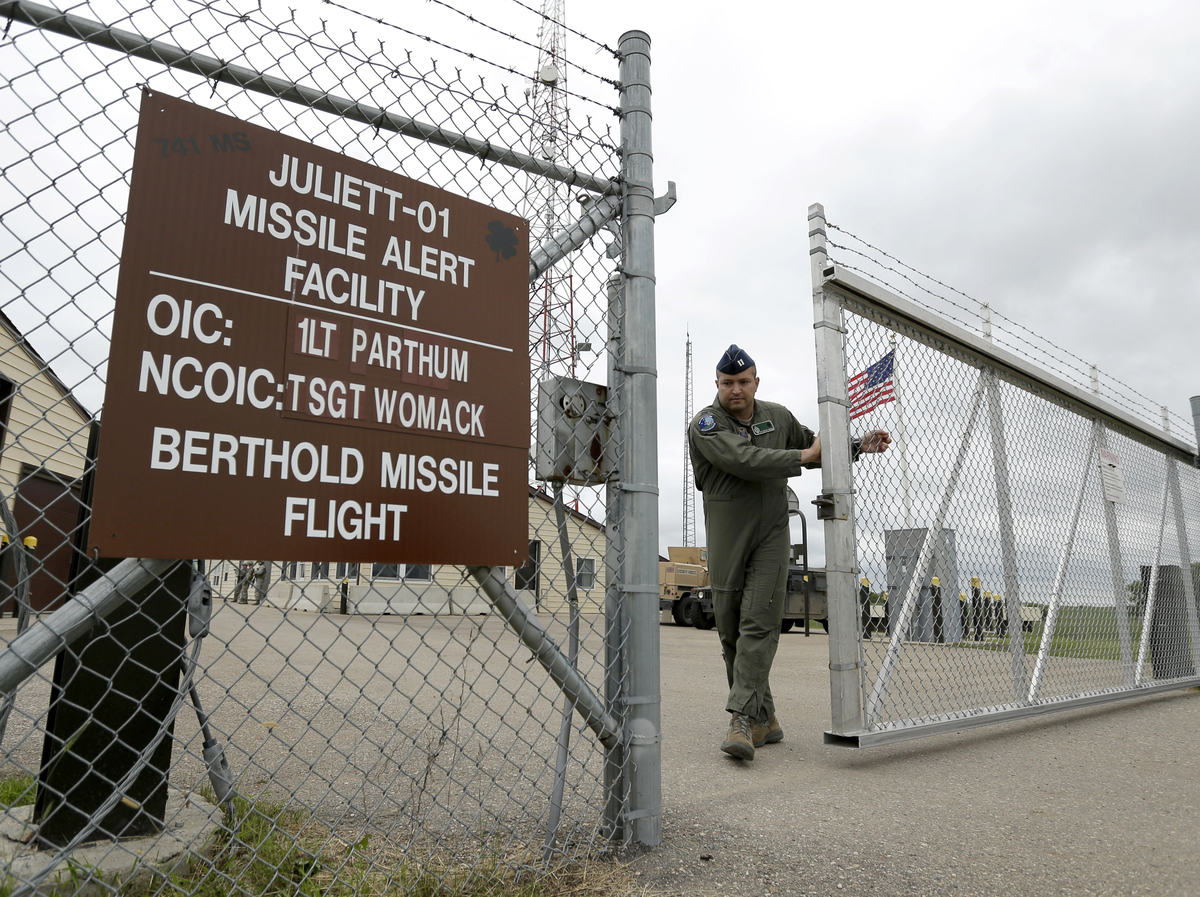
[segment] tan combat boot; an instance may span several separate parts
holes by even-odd
[[[751,722],[748,716],[736,712],[731,714],[730,728],[720,749],[733,757],[742,760],[754,760],[755,748],[751,734]]]
[[[758,748],[764,745],[777,743],[783,740],[783,731],[774,714],[764,723],[755,723],[751,728],[751,736],[754,747]]]

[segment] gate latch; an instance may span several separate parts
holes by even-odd
[[[849,495],[842,493],[823,493],[811,501],[817,508],[817,520],[849,520]]]

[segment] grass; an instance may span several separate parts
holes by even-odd
[[[1090,606],[1065,605],[1060,607],[1049,656],[1082,659],[1120,659],[1120,640],[1115,609]],[[975,642],[968,638],[958,643],[960,646],[985,650],[1009,650],[1010,636],[999,637],[985,633],[983,642]],[[1040,651],[1044,634],[1044,623],[1038,622],[1032,630],[1023,633],[1025,654],[1035,654]],[[1131,649],[1136,652],[1141,632],[1141,620],[1133,617],[1129,624]]]
[[[192,874],[168,877],[144,868],[136,880],[119,889],[123,897],[158,897],[162,895],[187,895],[191,897],[225,897],[232,893],[268,897],[297,894],[306,897],[507,897],[597,897],[640,892],[626,868],[613,860],[597,857],[544,868],[534,847],[522,854],[490,854],[470,865],[452,858],[404,856],[387,843],[372,845],[369,835],[353,843],[340,838],[306,812],[266,798],[253,802],[234,796],[235,826],[220,828],[208,860],[196,861]],[[36,777],[27,775],[0,779],[0,806],[11,808],[34,803]],[[0,897],[8,897],[14,888],[11,880],[0,880]],[[215,796],[205,787],[200,795],[215,805]]]
[[[35,802],[36,792],[36,778],[32,775],[21,775],[0,779],[0,807],[7,809],[31,805]]]
[[[159,874],[121,891],[127,897],[150,897],[154,895],[187,895],[197,897],[224,897],[231,893],[254,895],[305,895],[311,897],[389,897],[402,894],[426,897],[594,897],[634,891],[631,876],[621,864],[601,858],[542,868],[535,848],[522,855],[485,855],[472,865],[448,857],[404,855],[387,843],[372,845],[369,835],[356,842],[345,841],[304,811],[286,808],[281,803],[263,799],[251,803],[235,796],[235,826],[219,831],[209,861],[199,861],[193,874],[166,879]]]

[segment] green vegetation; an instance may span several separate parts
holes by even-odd
[[[34,804],[36,794],[36,778],[32,775],[23,775],[0,779],[0,807],[7,809]]]
[[[250,895],[303,895],[307,897],[388,897],[404,895],[419,897],[595,897],[632,891],[631,878],[621,864],[601,859],[544,868],[535,850],[525,855],[485,856],[472,866],[449,859],[403,857],[386,843],[373,846],[368,835],[353,843],[340,838],[305,812],[270,800],[249,801],[234,797],[235,826],[219,830],[208,861],[198,860],[189,875],[167,877],[144,868],[134,881],[119,889],[125,897],[157,897],[161,895],[224,897],[231,893]],[[33,804],[36,792],[36,777],[29,775],[0,779],[0,803],[5,809]],[[71,865],[65,876],[82,881],[89,870]],[[9,897],[15,887],[12,879],[0,880],[0,897]],[[200,794],[215,805],[215,796],[206,788]]]
[[[623,866],[607,861],[577,862],[544,869],[534,852],[521,856],[486,856],[470,866],[460,861],[426,856],[415,859],[392,850],[390,844],[373,845],[368,835],[352,843],[336,836],[330,829],[301,810],[286,808],[278,802],[260,800],[252,804],[239,797],[235,798],[235,826],[219,831],[208,862],[198,861],[192,874],[165,879],[158,874],[122,890],[126,897],[150,897],[154,895],[194,895],[198,897],[224,897],[231,893],[254,895],[311,895],[315,897],[386,897],[404,895],[419,897],[597,897],[630,890],[630,880]]]
[[[1120,641],[1115,608],[1067,605],[1060,607],[1049,656],[1083,659],[1120,659]],[[960,642],[960,646],[985,650],[1010,650],[1009,636],[996,637],[994,633],[985,633],[983,642],[975,642],[968,639]],[[1044,632],[1044,623],[1038,621],[1031,631],[1023,632],[1025,654],[1035,654],[1040,651]],[[1131,614],[1129,624],[1131,649],[1136,652],[1141,630],[1141,619]]]
[[[34,804],[36,794],[36,778],[32,775],[21,775],[0,779],[0,807],[6,810]],[[6,874],[0,881],[0,897],[9,897],[15,887],[15,882]]]
[[[1058,657],[1087,658],[1120,660],[1120,641],[1115,608],[1077,606],[1060,607],[1049,656]],[[1038,625],[1032,633],[1026,633],[1026,651],[1032,653],[1040,650],[1043,635],[1042,626]],[[1135,652],[1141,630],[1141,620],[1135,617],[1129,621],[1131,648]]]

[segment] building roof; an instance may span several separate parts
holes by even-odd
[[[29,341],[10,318],[0,309],[0,325],[10,332],[16,344],[21,348],[32,358],[39,368],[39,372],[45,375],[79,414],[86,420],[90,421],[94,419],[94,415],[83,406],[75,397],[72,390],[58,377],[50,366],[40,355]]]
[[[595,527],[603,532],[606,528],[604,524],[585,514],[573,508],[568,503],[564,502],[566,513],[582,523]],[[529,485],[529,491],[530,497],[539,499],[553,506],[554,496],[546,490],[545,485],[539,486]]]

